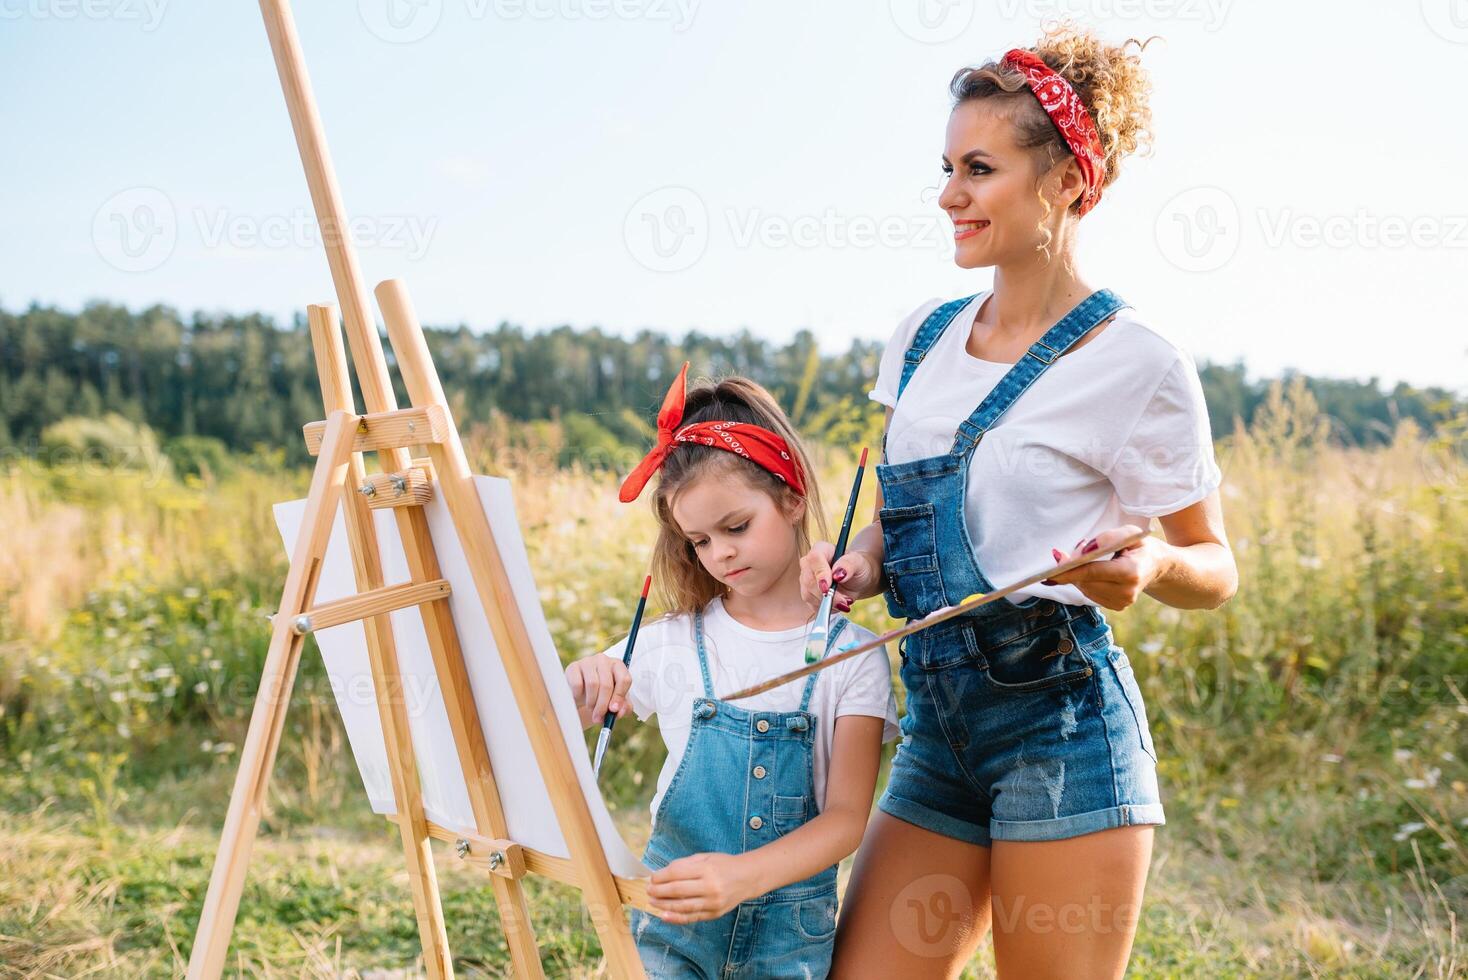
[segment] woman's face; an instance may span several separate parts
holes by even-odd
[[[727,474],[702,477],[682,488],[671,502],[671,514],[709,574],[735,592],[755,597],[783,578],[791,563],[800,560],[796,527],[803,511],[803,502],[788,514],[769,494],[749,484],[742,476]]]
[[[943,165],[946,180],[938,202],[954,222],[955,263],[962,268],[997,266],[1032,260],[1043,239],[1041,224],[1047,218],[1036,187],[1035,151],[1017,147],[1013,135],[1013,125],[992,102],[977,100],[960,103],[952,111],[947,128]],[[1045,175],[1044,187],[1049,194],[1060,194],[1068,156]],[[1048,223],[1058,226],[1064,204],[1052,198],[1054,210]]]

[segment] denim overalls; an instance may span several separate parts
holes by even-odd
[[[806,680],[798,710],[789,712],[752,711],[715,699],[704,644],[702,612],[694,617],[697,652],[705,694],[694,702],[691,730],[685,753],[661,802],[643,861],[655,870],[678,858],[701,852],[741,853],[758,848],[799,827],[816,814],[812,754],[817,717],[807,711],[820,672]],[[669,924],[637,909],[632,914],[632,929],[645,968],[650,978],[823,978],[829,969],[835,931],[837,869],[833,866],[744,903],[717,919],[684,925]],[[842,616],[833,621],[827,648],[828,654],[848,621]]]
[[[1155,755],[1142,700],[1128,661],[1097,608],[1030,597],[1018,603],[1002,600],[904,639],[901,674],[908,693],[903,732],[880,808],[896,817],[950,837],[986,846],[993,840],[1056,840],[1127,824],[1164,822],[1155,773]],[[884,543],[888,609],[894,618],[917,618],[994,588],[977,564],[964,515],[970,461],[981,439],[1028,388],[1077,340],[1127,304],[1109,290],[1099,290],[1077,305],[1022,356],[957,430],[949,453],[876,468],[885,505],[879,513]],[[920,326],[905,357],[898,398],[933,345],[973,296],[939,306]],[[1042,501],[1036,501],[1034,534],[1042,554],[1049,542]]]

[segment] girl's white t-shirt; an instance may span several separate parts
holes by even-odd
[[[1052,566],[1051,547],[1073,554],[1075,544],[1110,528],[1130,524],[1150,528],[1152,518],[1169,515],[1205,498],[1221,484],[1201,383],[1192,357],[1127,308],[1089,342],[1056,360],[982,438],[971,457],[964,518],[978,566],[996,587]],[[956,315],[915,371],[899,402],[897,392],[905,356],[921,324],[943,301],[929,300],[901,322],[884,352],[871,399],[895,409],[887,433],[886,462],[901,463],[950,452],[959,426],[1014,365],[980,359],[967,352],[967,340],[987,292],[978,295]],[[1071,604],[1096,604],[1073,586],[1036,585],[1012,594],[1013,602],[1033,595]]]
[[[630,669],[632,683],[627,700],[640,720],[656,714],[667,754],[650,807],[654,820],[663,797],[684,756],[691,729],[693,702],[704,694],[691,615],[679,615],[646,623],[641,626]],[[883,741],[890,741],[899,733],[890,665],[883,646],[819,672],[808,709],[816,716],[813,769],[816,808],[824,809],[827,773],[836,718],[849,715],[885,718]],[[715,696],[726,694],[803,666],[805,640],[814,619],[802,626],[776,631],[761,631],[742,624],[727,613],[720,598],[714,598],[704,610],[704,644]],[[782,712],[798,710],[806,679],[801,679],[735,703],[744,710]],[[873,639],[873,632],[848,621],[837,640],[838,648]],[[625,649],[625,637],[602,653],[620,659]]]

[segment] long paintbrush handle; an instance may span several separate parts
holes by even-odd
[[[632,656],[650,588],[651,575],[647,575],[645,580],[626,643],[622,660],[624,665],[630,667]],[[609,710],[604,717],[595,752],[593,764],[594,777],[598,775],[600,767],[617,715]]]
[[[868,450],[863,447],[856,475],[849,498],[839,536],[835,546],[832,561],[833,563],[841,558],[845,551],[853,521],[868,456]]]
[[[988,593],[972,596],[957,605],[942,608],[919,620],[915,620],[864,643],[745,689],[723,696],[721,700],[736,701],[770,690],[902,638],[1000,599],[1029,586],[1097,560],[1106,559],[1143,541],[1149,533],[1139,530],[1112,547],[1109,553],[1098,550],[1085,555],[1078,555],[1047,569]]]

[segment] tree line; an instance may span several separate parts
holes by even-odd
[[[161,304],[137,311],[99,301],[75,313],[40,304],[16,313],[0,309],[0,448],[13,452],[42,444],[47,432],[66,420],[113,415],[151,430],[160,440],[215,441],[229,451],[282,446],[291,459],[304,459],[300,425],[323,415],[308,331],[302,317],[283,327],[267,316],[196,312],[187,317]],[[816,437],[848,425],[866,431],[877,408],[866,401],[884,344],[855,338],[843,352],[822,353],[812,332],[799,329],[786,343],[774,343],[743,331],[724,337],[692,332],[676,338],[647,328],[630,337],[565,326],[535,333],[503,322],[493,329],[475,332],[464,325],[426,329],[428,342],[461,425],[494,418],[523,422],[555,420],[568,447],[643,447],[669,379],[685,359],[692,362],[690,375],[742,373],[767,386],[802,428]],[[1452,391],[1399,384],[1385,391],[1376,380],[1303,379],[1329,419],[1335,439],[1366,447],[1386,441],[1400,419],[1412,418],[1429,431],[1466,408]],[[1237,419],[1247,424],[1268,394],[1270,380],[1249,378],[1243,364],[1199,364],[1215,436],[1231,432]]]

